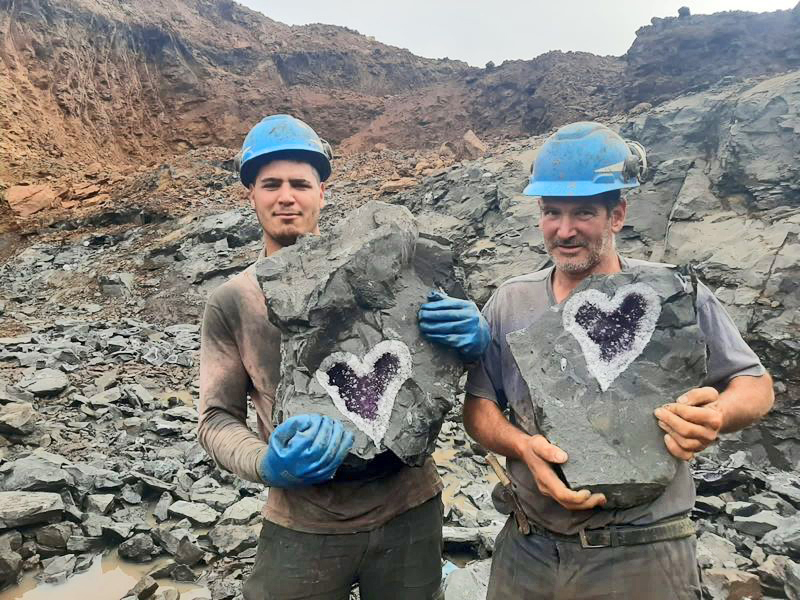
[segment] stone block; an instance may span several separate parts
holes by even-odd
[[[668,453],[653,410],[701,384],[705,375],[706,348],[696,318],[693,277],[665,267],[640,266],[618,274],[586,278],[566,302],[549,311],[529,328],[507,334],[508,343],[534,402],[541,433],[570,456],[561,469],[569,487],[605,493],[608,502],[605,508],[626,507],[648,502],[661,494],[674,476],[679,462]]]
[[[279,423],[297,414],[320,413],[341,420],[355,435],[354,445],[339,474],[349,469],[360,470],[379,455],[391,463],[390,451],[408,465],[420,465],[432,451],[445,414],[451,407],[463,366],[455,353],[424,340],[417,326],[417,312],[431,290],[439,287],[450,293],[458,292],[451,252],[442,241],[419,236],[415,219],[405,208],[372,201],[361,207],[323,236],[306,236],[257,264],[256,275],[266,297],[270,320],[281,332],[281,376],[275,399],[275,423]]]

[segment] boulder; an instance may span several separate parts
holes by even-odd
[[[297,414],[319,413],[341,420],[355,435],[354,445],[339,475],[351,468],[359,469],[388,450],[408,465],[421,465],[432,451],[446,411],[450,410],[463,367],[456,354],[423,339],[417,325],[417,311],[432,289],[457,290],[450,250],[439,241],[420,237],[413,216],[404,208],[371,201],[356,210],[324,236],[303,236],[296,244],[262,260],[256,265],[256,276],[266,296],[270,320],[281,332],[281,376],[275,399],[275,423],[279,423]]]
[[[679,463],[668,451],[653,411],[668,399],[676,399],[689,388],[700,386],[705,376],[706,348],[697,323],[692,275],[663,267],[638,266],[615,275],[588,277],[574,290],[568,301],[543,315],[531,327],[506,335],[511,351],[534,401],[536,424],[548,440],[568,453],[570,459],[560,467],[571,489],[605,493],[608,507],[629,507],[646,502],[660,495],[676,474]],[[522,423],[531,430],[534,423]]]

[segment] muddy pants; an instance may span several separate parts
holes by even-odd
[[[441,496],[437,495],[429,501],[402,514],[374,530],[349,534],[316,534],[294,531],[267,521],[263,521],[253,572],[243,586],[244,600],[348,600],[352,584],[358,581],[361,600],[439,600],[441,592],[442,516],[443,512]]]
[[[487,600],[695,600],[700,598],[700,585],[695,556],[696,536],[647,544],[601,548],[582,548],[580,544],[552,539],[536,534],[524,535],[519,532],[512,517],[507,522],[497,539],[492,565]]]

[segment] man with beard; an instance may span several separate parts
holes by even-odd
[[[374,461],[363,477],[337,478],[336,472],[353,443],[353,436],[339,421],[319,414],[297,415],[275,426],[272,411],[280,364],[280,331],[269,322],[264,296],[250,267],[215,290],[209,298],[203,319],[200,368],[199,441],[216,463],[240,477],[270,486],[254,568],[242,591],[246,600],[289,599],[347,600],[352,585],[358,581],[361,599],[429,600],[440,595],[442,534],[441,481],[431,458],[420,468],[409,468],[393,455]],[[241,153],[240,176],[264,233],[264,254],[268,256],[294,243],[301,234],[319,234],[318,223],[331,166],[328,147],[307,124],[288,115],[273,115],[262,120],[247,134]],[[420,312],[420,326],[431,340],[456,349],[465,360],[476,360],[488,342],[488,327],[474,304],[435,292]],[[248,397],[257,414],[258,434],[251,431],[246,423]]]
[[[487,599],[653,599],[676,600],[700,597],[693,528],[687,517],[694,504],[694,488],[687,462],[713,442],[719,433],[735,431],[754,423],[769,410],[774,400],[770,378],[710,290],[700,283],[696,301],[697,321],[708,346],[708,373],[703,385],[677,398],[663,398],[666,404],[654,412],[669,452],[681,460],[676,476],[663,493],[650,503],[623,509],[603,509],[606,499],[602,494],[567,488],[553,467],[569,460],[567,454],[542,436],[534,425],[525,429],[519,424],[536,422],[531,396],[509,348],[506,333],[531,328],[552,308],[566,301],[578,285],[590,275],[611,275],[642,264],[671,277],[672,266],[621,258],[615,249],[615,236],[623,227],[627,209],[621,190],[638,186],[645,158],[643,147],[627,142],[602,124],[584,122],[563,126],[540,148],[525,195],[536,196],[541,210],[539,226],[554,267],[504,282],[483,309],[493,337],[479,364],[469,372],[463,421],[469,434],[487,448],[505,456],[523,520],[530,522],[531,534],[522,534],[511,517],[497,539]],[[510,411],[510,421],[503,415],[504,408]],[[604,540],[587,544],[586,539]]]

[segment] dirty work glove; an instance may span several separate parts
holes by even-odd
[[[433,291],[428,294],[428,302],[422,305],[418,315],[420,329],[427,340],[441,344],[457,350],[464,361],[473,361],[479,359],[490,342],[490,334],[488,324],[474,303],[470,301],[454,298],[438,291]]]
[[[345,429],[340,421],[317,414],[294,416],[279,425],[270,436],[267,452],[261,461],[258,468],[261,479],[270,486],[281,487],[292,487],[310,485],[326,482],[333,478],[337,468],[341,464],[353,443],[353,434]]]

